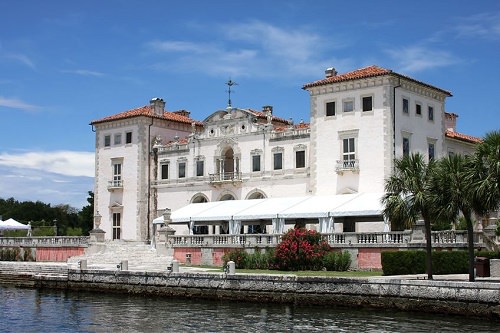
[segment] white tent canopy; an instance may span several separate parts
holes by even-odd
[[[217,205],[201,212],[200,214],[191,215],[191,221],[227,221],[235,219],[233,216],[238,213],[250,207],[258,204],[267,199],[255,199],[253,200],[233,200],[221,201],[222,205]]]
[[[207,210],[214,207],[219,206],[227,201],[216,201],[214,202],[196,203],[192,203],[177,210],[172,212],[171,217],[172,222],[176,223],[189,222],[191,221],[191,217],[195,216],[202,213]]]
[[[381,202],[384,193],[359,193],[355,199],[347,202],[337,207],[330,212],[330,216],[338,217],[345,216],[364,216],[381,215],[383,210],[383,206]]]
[[[270,219],[325,218],[329,217],[381,215],[383,207],[381,203],[382,193],[356,193],[325,196],[288,197],[246,200],[233,200],[203,203],[192,203],[172,213],[172,223],[185,223],[219,221],[244,221]]]
[[[281,212],[277,215],[281,218],[313,218],[326,217],[330,216],[330,212],[334,210],[337,207],[356,198],[360,194],[343,194],[341,195],[317,196],[312,196],[296,205],[290,206],[285,210]]]
[[[268,219],[277,218],[279,213],[287,209],[292,206],[292,207],[310,199],[312,197],[286,197],[284,198],[272,198],[259,200],[259,203],[237,213],[233,217],[234,219],[243,220],[251,220]]]
[[[0,221],[0,230],[28,230],[32,228],[30,227],[32,226],[23,224],[11,218],[7,219],[9,220],[4,221]]]

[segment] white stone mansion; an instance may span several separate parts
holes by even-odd
[[[378,208],[385,179],[391,174],[394,159],[413,152],[420,152],[430,159],[454,153],[470,153],[479,139],[456,132],[457,114],[445,112],[445,100],[452,94],[445,90],[378,66],[371,66],[341,74],[330,68],[323,79],[303,85],[310,97],[310,123],[295,123],[280,117],[270,105],[259,110],[230,107],[214,112],[203,121],[191,119],[189,110],[166,111],[164,99],[153,98],[148,105],[92,121],[96,133],[95,208],[102,217],[100,228],[106,232],[105,239],[150,240],[154,233],[153,222],[167,208],[172,210],[172,226],[178,234],[261,233],[281,233],[285,225],[308,224],[323,232],[364,231],[382,231],[386,226]]]

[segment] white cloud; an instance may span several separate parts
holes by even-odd
[[[156,40],[146,44],[147,49],[153,52],[153,57],[160,52],[161,58],[151,67],[157,70],[193,72],[215,75],[231,75],[260,77],[287,76],[299,77],[313,73],[317,73],[318,68],[324,68],[341,63],[346,63],[346,60],[338,59],[326,59],[322,56],[324,50],[343,48],[346,44],[340,39],[329,35],[328,42],[320,35],[297,27],[290,29],[278,27],[259,21],[253,21],[233,24],[229,26],[219,26],[217,30],[217,38],[213,38],[211,42],[196,42],[173,40]],[[205,35],[210,34],[209,30]]]
[[[88,76],[101,77],[105,75],[105,74],[100,72],[82,69],[77,69],[75,70],[66,70],[62,72],[65,73],[74,74],[78,75],[83,76]]]
[[[500,13],[482,13],[466,17],[459,19],[457,23],[453,27],[453,29],[456,33],[459,38],[475,38],[492,39],[496,39],[500,38]]]
[[[60,204],[68,204],[73,207],[80,208],[87,205],[88,192],[93,190],[94,177],[80,177],[59,175],[46,171],[20,167],[11,167],[0,164],[0,198],[6,199],[11,197],[20,201],[40,201],[46,203],[55,205]]]
[[[21,100],[13,98],[8,98],[0,96],[0,107],[4,107],[16,109],[19,109],[27,111],[35,111],[39,109],[40,109],[40,107],[35,105],[29,104]]]
[[[407,47],[397,48],[390,49],[386,51],[397,64],[397,66],[401,72],[413,73],[433,68],[449,66],[460,62],[460,59],[459,59],[447,51],[437,50],[421,46],[411,46]]]
[[[35,69],[35,65],[33,61],[27,56],[22,54],[16,54],[13,53],[5,55],[5,58],[15,60],[13,61],[19,62],[33,69]]]
[[[25,152],[16,154],[10,153],[0,153],[0,166],[6,166],[16,168],[22,168],[27,169],[40,170],[66,176],[75,176],[94,177],[95,172],[94,165],[94,160],[95,156],[93,152],[61,151],[55,151],[51,152]]]

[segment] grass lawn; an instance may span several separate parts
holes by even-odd
[[[286,275],[307,276],[315,276],[338,277],[363,277],[378,276],[382,276],[382,271],[289,271],[267,270],[260,270],[240,269],[236,269],[236,273],[255,274],[282,274]]]
[[[315,276],[348,277],[363,277],[378,276],[382,276],[382,271],[288,271],[270,270],[236,269],[236,273],[251,274],[280,274],[285,275],[308,276]],[[210,269],[212,271],[218,271],[223,272],[222,267],[214,266],[208,266],[200,265],[202,266],[192,265],[183,265],[186,267],[194,267]]]

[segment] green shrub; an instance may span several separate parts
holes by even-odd
[[[426,253],[423,251],[385,251],[381,253],[382,270],[384,275],[396,275],[419,274],[425,273],[425,257]]]
[[[475,251],[475,256],[478,257],[485,257],[489,259],[500,259],[500,252],[490,251],[484,250],[480,250],[482,251]]]
[[[32,249],[30,248],[24,248],[23,259],[23,261],[35,261],[35,259],[32,254]]]
[[[348,251],[339,252],[329,251],[323,258],[323,265],[326,270],[331,271],[346,271],[350,268],[352,260],[350,255]]]
[[[250,269],[269,269],[273,267],[275,262],[274,249],[267,249],[263,252],[260,251],[260,249],[255,249],[255,252],[251,254],[248,254],[245,268]]]
[[[467,251],[434,251],[432,254],[433,274],[468,274],[468,255]]]
[[[226,266],[229,261],[231,261],[235,262],[235,268],[241,269],[246,267],[248,258],[248,255],[245,250],[241,249],[233,249],[235,250],[230,250],[224,254],[222,258],[223,262],[223,266]]]
[[[419,274],[426,273],[425,255],[425,251],[392,251],[381,253],[383,275],[396,275]],[[432,258],[433,274],[468,274],[468,251],[460,251],[432,251]],[[483,256],[491,258],[499,254],[495,252],[491,252],[485,251],[476,253],[477,256]]]

